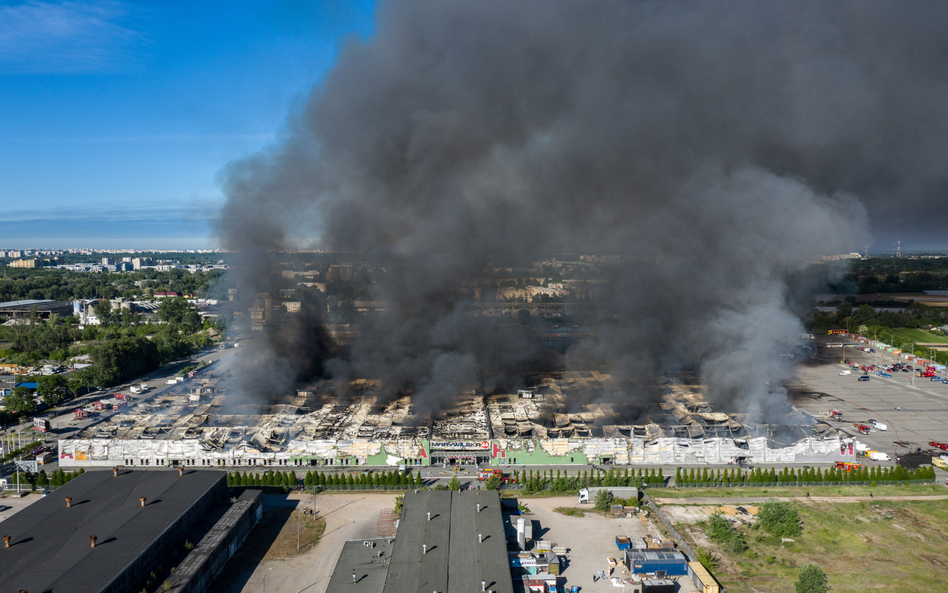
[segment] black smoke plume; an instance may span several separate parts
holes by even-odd
[[[288,120],[289,139],[267,151],[228,167],[223,176],[227,199],[219,224],[222,247],[241,252],[241,286],[246,292],[266,291],[276,249],[312,246],[365,253],[393,263],[394,272],[376,279],[370,298],[394,304],[394,312],[368,323],[344,360],[323,361],[325,377],[378,377],[390,394],[411,389],[421,406],[433,408],[470,383],[510,387],[519,372],[542,364],[544,352],[525,330],[468,314],[456,287],[494,263],[540,261],[555,253],[622,255],[626,260],[604,271],[596,324],[602,339],[570,349],[563,363],[572,368],[602,363],[626,377],[651,377],[670,370],[699,370],[710,398],[735,411],[772,414],[786,403],[780,383],[792,370],[780,355],[792,350],[803,328],[791,309],[789,279],[806,274],[807,263],[820,256],[861,250],[868,242],[871,217],[875,233],[887,237],[911,223],[921,237],[934,237],[944,216],[916,217],[912,210],[947,189],[945,141],[948,124],[948,21],[945,3],[749,2],[586,2],[530,1],[428,2],[400,0],[382,3],[373,39],[348,41],[333,69]],[[261,353],[280,366],[281,351]]]

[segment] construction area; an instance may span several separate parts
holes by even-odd
[[[634,386],[600,372],[565,372],[530,378],[534,387],[513,393],[487,394],[473,390],[450,397],[452,406],[434,416],[415,414],[410,396],[382,402],[375,381],[353,381],[346,396],[304,389],[268,406],[254,405],[227,393],[234,380],[227,366],[211,366],[143,402],[121,392],[111,406],[106,399],[76,414],[92,414],[93,423],[59,441],[59,459],[62,467],[137,467],[368,466],[486,464],[494,465],[619,464],[828,463],[853,460],[852,436],[794,410],[783,424],[750,424],[744,415],[716,412],[702,395],[703,387],[684,378],[671,378],[653,389],[655,404],[630,407]]]

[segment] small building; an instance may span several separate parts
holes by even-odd
[[[676,589],[676,583],[674,580],[661,578],[663,579],[644,579],[642,582],[642,593],[675,593]]]
[[[719,593],[721,589],[719,584],[709,572],[699,562],[688,562],[688,576],[692,579],[699,593]]]
[[[634,574],[653,574],[663,570],[666,576],[683,576],[688,574],[688,561],[684,554],[678,551],[664,550],[646,550],[626,549],[625,554],[625,562],[630,571]]]

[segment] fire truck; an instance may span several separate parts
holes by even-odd
[[[487,469],[485,470],[481,470],[478,474],[478,479],[484,481],[488,480],[496,476],[501,479],[503,483],[510,483],[514,481],[513,478],[504,475],[503,471],[498,469]]]
[[[112,400],[99,400],[93,403],[96,410],[108,410],[112,408]]]
[[[835,461],[834,464],[834,470],[839,470],[841,469],[847,472],[858,470],[862,464],[850,462]]]
[[[929,442],[928,444],[933,447],[948,451],[948,443],[934,442]]]
[[[73,411],[74,412],[76,419],[83,419],[88,417],[89,413],[86,409],[78,408]]]
[[[853,427],[861,434],[867,435],[870,434],[870,427],[867,425],[859,423],[853,423]]]
[[[51,426],[50,421],[46,418],[34,418],[34,422],[33,429],[43,432],[47,432],[51,431]]]
[[[829,410],[829,418],[833,420],[837,420],[841,421],[843,419],[843,415],[841,411],[837,410],[831,410],[833,409]]]

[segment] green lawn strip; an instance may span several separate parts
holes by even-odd
[[[803,524],[803,534],[792,538],[794,542],[784,542],[759,529],[741,527],[749,545],[748,553],[730,555],[715,543],[711,549],[721,560],[715,576],[729,593],[780,592],[791,590],[801,568],[808,563],[818,564],[826,572],[832,593],[859,592],[874,590],[907,592],[943,590],[948,571],[948,551],[944,543],[948,538],[948,501],[868,501],[856,503],[817,503],[797,505]]]
[[[895,496],[948,495],[948,488],[937,484],[923,484],[904,486],[897,485],[871,486],[812,486],[744,488],[740,487],[726,488],[669,488],[649,491],[650,496],[658,502],[669,499],[678,499],[702,497],[749,498],[790,497],[805,497],[808,492],[812,496],[867,496],[871,493],[875,496]]]

